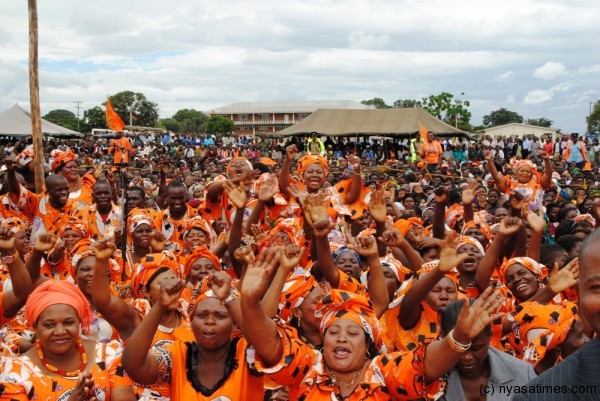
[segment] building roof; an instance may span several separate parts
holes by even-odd
[[[0,135],[13,136],[17,137],[24,136],[32,136],[32,124],[30,112],[22,108],[17,103],[10,108],[0,114]],[[41,126],[42,134],[53,136],[64,136],[83,137],[81,133],[71,130],[50,122],[41,118]]]
[[[518,123],[510,123],[508,124],[486,128],[481,131],[485,134],[504,133],[519,135],[538,134],[543,133],[556,133],[557,129],[526,124]]]
[[[409,136],[418,134],[421,126],[437,135],[465,136],[466,133],[436,118],[421,108],[392,108],[386,109],[349,110],[339,109],[321,109],[317,110],[309,116],[294,125],[276,133],[260,133],[256,135],[267,135],[275,137],[282,137],[308,134],[314,132],[324,135],[337,136],[372,135]]]
[[[318,109],[328,108],[329,109],[371,109],[374,107],[350,100],[333,100],[329,101],[301,101],[279,102],[243,102],[230,104],[213,110],[209,113],[226,115],[229,114],[249,114],[272,113],[311,113]]]

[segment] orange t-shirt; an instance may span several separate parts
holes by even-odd
[[[421,145],[420,154],[423,162],[427,164],[438,164],[442,153],[442,149],[441,144],[437,141],[433,141],[431,142],[426,142]]]
[[[232,340],[225,371],[225,376],[220,383],[220,386],[212,391],[201,384],[196,372],[191,373],[192,381],[188,380],[188,357],[192,366],[197,355],[197,347],[195,342],[189,342],[177,341],[170,344],[159,346],[154,346],[151,351],[159,363],[159,375],[158,380],[169,383],[171,400],[192,400],[204,401],[225,399],[229,400],[262,401],[264,396],[264,390],[263,377],[252,373],[246,361],[246,352],[248,345],[244,338]],[[195,363],[202,363],[197,359]]]
[[[129,163],[129,151],[133,148],[128,138],[122,137],[123,138],[112,139],[109,146],[109,155],[110,153],[114,154],[114,164],[117,165],[121,163],[121,162],[125,163]]]

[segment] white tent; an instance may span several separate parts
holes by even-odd
[[[31,114],[17,104],[0,114],[0,135],[7,136],[14,136],[18,137],[23,136],[32,136],[32,129]],[[45,135],[63,137],[83,137],[83,134],[60,126],[45,120],[41,118],[42,133]]]

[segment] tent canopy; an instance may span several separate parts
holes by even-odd
[[[333,136],[354,136],[358,135],[369,136],[377,135],[384,136],[408,137],[419,133],[420,124],[438,136],[469,136],[466,132],[453,127],[436,118],[421,108],[394,108],[390,109],[319,109],[295,125],[275,133],[257,133],[257,135],[268,136],[277,138],[309,134],[315,132],[322,135]]]
[[[0,114],[0,135],[20,137],[23,136],[32,136],[32,129],[31,114],[17,104],[16,104]],[[45,135],[61,137],[83,137],[83,134],[60,126],[45,120],[41,118],[41,123],[42,133]]]

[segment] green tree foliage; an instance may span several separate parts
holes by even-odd
[[[540,118],[533,118],[527,119],[526,124],[537,126],[549,128],[553,125],[553,121],[543,117]]]
[[[207,115],[201,112],[194,109],[181,109],[176,112],[172,117],[178,124],[179,132],[184,133],[200,133],[206,131],[206,125],[209,119]]]
[[[593,107],[592,111],[589,116],[586,117],[587,127],[587,132],[590,133],[594,132],[596,133],[600,132],[600,101],[596,101]]]
[[[235,131],[235,127],[234,122],[220,115],[211,115],[207,122],[206,127],[206,132],[210,134],[222,135],[230,133]]]
[[[422,107],[423,105],[422,101],[413,99],[398,99],[393,103],[393,107],[396,108],[409,108]]]
[[[457,121],[456,118],[459,118],[458,122],[459,128],[465,129],[470,127],[471,112],[466,108],[470,107],[470,101],[459,99],[455,99],[453,94],[443,92],[438,95],[432,95],[421,100],[423,108],[434,116],[450,125],[454,126]]]
[[[53,110],[46,114],[43,118],[48,121],[61,126],[65,128],[77,131],[78,127],[78,120],[75,114],[69,110],[61,109],[56,109],[58,110]]]
[[[483,117],[483,125],[487,127],[497,126],[512,123],[523,123],[524,119],[521,115],[513,111],[511,111],[505,108],[501,108],[491,112]]]
[[[166,128],[164,129],[177,133],[181,132],[180,131],[180,127],[178,121],[172,118],[165,118],[167,119],[163,119],[159,120],[159,124],[158,124],[160,128]]]
[[[96,106],[92,108],[84,111],[83,116],[81,127],[81,132],[91,132],[92,129],[97,128],[106,128],[106,123],[105,112],[100,106]]]
[[[129,125],[130,119],[130,110],[138,119],[132,121],[134,125],[153,127],[157,126],[159,113],[157,104],[150,101],[142,93],[130,91],[123,91],[109,97],[113,107],[119,116],[122,118],[126,125]]]
[[[370,99],[361,101],[361,103],[366,105],[373,106],[378,109],[384,109],[391,108],[391,106],[387,105],[383,99],[381,98],[374,98]]]

